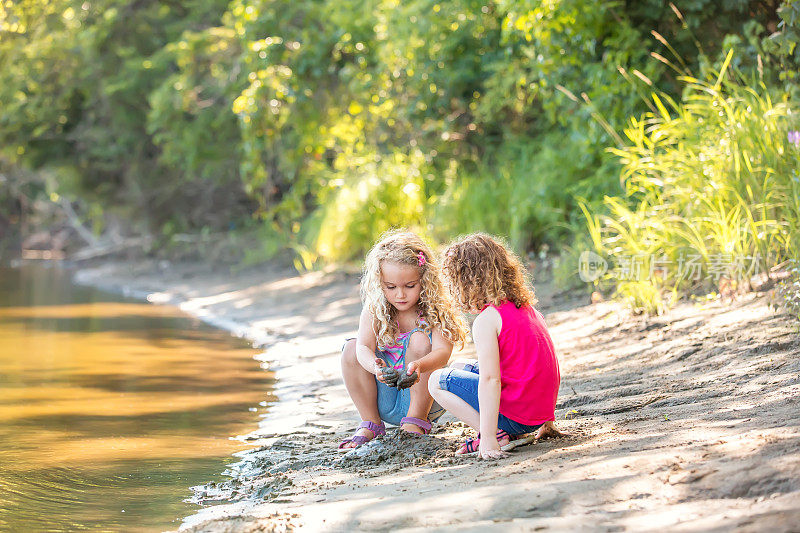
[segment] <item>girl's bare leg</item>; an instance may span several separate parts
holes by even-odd
[[[431,372],[420,374],[420,380],[410,388],[410,405],[406,416],[427,420],[433,402],[433,398],[428,391],[428,383]],[[431,352],[431,343],[426,334],[422,332],[416,332],[411,335],[405,355],[405,360],[406,368],[410,362],[420,359]],[[412,424],[404,424],[400,427],[404,430],[416,433],[421,433],[422,429],[416,425]]]
[[[429,381],[429,390],[432,396],[439,404],[456,417],[477,431],[480,431],[480,416],[478,411],[474,409],[471,405],[455,394],[440,388],[439,382],[441,374],[445,369],[441,369],[432,372]],[[502,446],[509,442],[509,438],[504,438],[497,442]]]
[[[348,340],[342,350],[341,363],[342,373],[346,388],[362,420],[380,424],[381,421],[377,405],[377,388],[374,375],[363,368],[356,358],[356,340]],[[373,432],[365,428],[361,428],[355,433],[369,438],[374,436]],[[351,448],[357,445],[350,442],[345,444],[343,448]]]
[[[550,438],[555,438],[567,436],[556,428],[553,421],[547,421],[535,432],[535,439],[540,440]],[[464,370],[468,366],[477,364],[477,360],[471,359],[459,359],[450,364],[449,368]],[[436,382],[430,386],[431,393],[442,406],[449,410],[451,410],[439,400],[434,393],[434,387],[443,393],[448,393],[439,389],[439,374],[434,378],[433,376],[430,378]],[[477,426],[470,424],[473,427],[477,429]],[[457,400],[461,399],[454,395]],[[467,404],[470,409],[472,408]]]
[[[435,400],[450,413],[477,431],[479,431],[480,423],[480,416],[478,411],[474,409],[471,405],[456,395],[440,388],[439,383],[440,376],[444,369],[440,369],[432,372],[428,384],[430,393]]]

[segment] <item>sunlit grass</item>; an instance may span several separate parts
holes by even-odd
[[[730,53],[722,69],[707,80],[686,76],[680,79],[687,85],[680,104],[664,94],[651,94],[656,111],[631,120],[624,132],[628,144],[611,150],[624,164],[621,178],[627,194],[619,197],[605,197],[603,210],[585,211],[589,231],[597,251],[617,262],[624,257],[644,256],[646,262],[658,257],[672,267],[657,270],[659,275],[616,281],[616,294],[628,300],[635,310],[659,314],[665,307],[665,293],[717,290],[723,283],[736,288],[748,283],[753,275],[764,272],[791,257],[797,257],[800,210],[798,200],[799,151],[787,134],[797,122],[797,114],[787,102],[774,101],[769,90],[760,82],[727,70]],[[693,256],[700,265],[701,277],[677,267]],[[614,282],[613,270],[605,279]]]
[[[423,173],[426,169],[425,158],[418,150],[409,154],[397,153],[381,156],[375,154],[363,157],[359,164],[354,166],[357,170],[348,175],[331,180],[328,193],[329,198],[315,214],[309,223],[307,240],[312,259],[319,258],[326,261],[348,260],[362,256],[384,231],[398,227],[410,228],[422,234],[427,233],[425,222],[428,204]]]

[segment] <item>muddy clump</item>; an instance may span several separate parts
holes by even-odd
[[[274,476],[266,475],[251,477],[239,477],[217,483],[212,482],[205,485],[192,487],[193,495],[188,501],[199,505],[206,505],[244,501],[263,501],[273,499],[285,489],[294,483],[284,474],[278,474]]]
[[[329,461],[330,453],[326,446],[320,446],[320,438],[299,434],[285,436],[268,445],[237,454],[242,460],[229,466],[223,474],[230,477],[228,480],[192,487],[193,496],[188,501],[201,505],[242,501],[262,501],[273,500],[293,485],[292,474],[297,471],[318,467]]]
[[[363,471],[374,470],[382,471],[388,469],[394,470],[407,466],[417,466],[452,457],[458,441],[455,437],[448,435],[437,436],[429,435],[420,435],[398,429],[384,436],[374,439],[363,445],[348,452],[335,462],[334,465],[347,470]]]
[[[418,372],[414,371],[409,375],[404,368],[399,371],[392,367],[380,367],[381,377],[386,385],[401,390],[408,388],[415,384],[419,378]]]

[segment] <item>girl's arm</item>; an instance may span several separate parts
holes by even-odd
[[[360,316],[358,332],[356,342],[356,356],[360,365],[369,372],[376,375],[382,381],[380,374],[377,369],[379,364],[380,359],[376,357],[377,340],[374,327],[374,319],[365,307]]]
[[[499,360],[499,348],[497,338],[502,326],[502,320],[497,310],[492,307],[487,307],[475,320],[473,324],[473,338],[476,348],[480,368],[478,388],[478,397],[480,408],[480,432],[481,436],[478,453],[481,458],[492,458],[501,457],[505,455],[501,450],[496,437],[501,388]]]
[[[419,359],[408,364],[407,373],[410,374],[415,370],[419,374],[423,374],[444,367],[447,363],[452,353],[453,344],[446,339],[443,335],[440,328],[437,327],[432,330],[432,341],[431,352]]]

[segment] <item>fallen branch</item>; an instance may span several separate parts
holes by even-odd
[[[77,232],[79,236],[91,246],[99,246],[100,242],[94,234],[83,225],[68,200],[62,197],[58,203],[66,216],[71,227]]]
[[[150,237],[135,237],[110,244],[91,246],[78,251],[72,254],[69,259],[73,261],[83,261],[115,254],[131,248],[142,248],[150,243]]]

